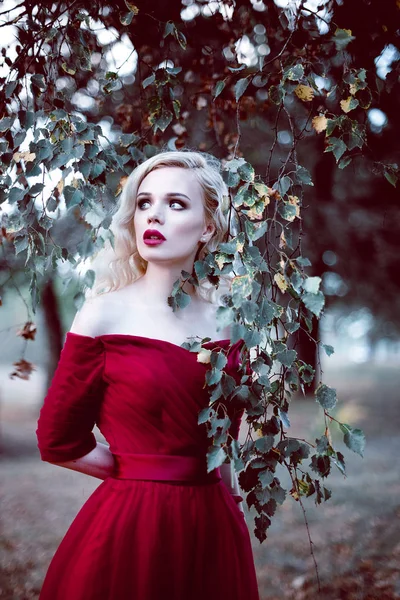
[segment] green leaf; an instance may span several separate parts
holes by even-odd
[[[214,410],[208,406],[203,409],[199,412],[198,419],[198,424],[203,424],[209,421],[210,417],[212,417],[216,414]]]
[[[30,196],[37,196],[44,188],[44,184],[40,183],[36,183],[30,188],[29,193]]]
[[[209,473],[213,470],[221,466],[224,462],[226,458],[226,453],[224,447],[215,446],[211,446],[207,454],[207,472]]]
[[[223,171],[222,173],[223,179],[227,186],[230,187],[236,187],[240,182],[240,178],[237,172],[229,171]]]
[[[18,82],[19,81],[15,80],[10,82],[5,86],[5,96],[8,100],[11,97],[14,92]]]
[[[355,38],[350,30],[342,29],[338,28],[335,32],[333,38],[334,41],[336,46],[336,50],[339,51],[343,50],[349,43],[355,39]]]
[[[277,105],[280,105],[284,98],[285,94],[285,92],[281,85],[277,86],[273,85],[271,85],[268,91],[269,97],[272,102]]]
[[[303,287],[305,291],[313,294],[317,294],[318,293],[321,282],[322,281],[320,277],[316,276],[317,277],[307,277],[303,283]]]
[[[285,350],[277,353],[276,355],[276,359],[284,366],[288,368],[293,364],[294,360],[296,360],[297,356],[297,352],[292,349],[288,349],[290,350]]]
[[[329,145],[325,148],[324,152],[333,152],[337,162],[341,157],[344,153],[346,151],[347,147],[343,140],[335,137],[330,137],[329,140]]]
[[[385,169],[384,174],[385,177],[390,184],[395,187],[398,179],[396,175],[392,172]]]
[[[174,32],[173,32],[176,39],[182,49],[185,50],[187,46],[187,41],[185,35],[174,26]]]
[[[247,76],[247,77],[239,79],[236,83],[234,87],[236,103],[241,98],[248,86],[250,82],[249,76]]]
[[[268,435],[257,439],[255,442],[255,448],[259,451],[263,453],[265,453],[269,452],[272,448],[274,444],[274,436],[270,435]]]
[[[274,475],[271,471],[267,470],[265,470],[258,473],[258,478],[262,486],[265,487],[269,486],[272,482],[273,481]]]
[[[324,344],[322,344],[322,346],[324,349],[327,355],[327,356],[331,356],[334,352],[334,350],[333,346]]]
[[[150,75],[150,76],[143,80],[142,85],[142,86],[144,89],[146,88],[153,83],[154,83],[155,79],[155,75],[154,73]]]
[[[272,488],[271,489],[271,498],[277,502],[278,504],[282,505],[286,497],[286,490],[285,490],[280,486],[276,486]]]
[[[82,307],[85,301],[85,296],[82,292],[78,292],[74,297],[73,299],[75,307],[78,311]]]
[[[341,158],[338,164],[338,168],[340,169],[344,169],[347,166],[352,162],[352,158],[348,156]]]
[[[8,131],[11,127],[15,119],[15,117],[5,117],[0,120],[0,132],[4,132]]]
[[[172,101],[173,111],[174,109],[175,118],[178,119],[180,114],[181,106],[180,100],[174,99]]]
[[[308,258],[300,256],[295,259],[300,266],[304,268],[305,267],[313,266],[312,265],[311,261]]]
[[[15,255],[16,253],[16,255],[25,250],[28,248],[29,239],[27,235],[17,235],[14,239]]]
[[[306,185],[314,186],[313,185],[315,184],[313,184],[310,172],[304,167],[302,166],[298,166],[296,172],[296,176],[298,180]]]
[[[173,118],[173,115],[171,111],[167,110],[164,109],[159,117],[155,120],[154,125],[154,133],[156,133],[157,129],[159,129],[163,132],[165,131],[171,122]]]
[[[254,169],[251,164],[250,164],[246,162],[244,164],[240,165],[237,171],[238,174],[243,181],[249,182],[253,182],[254,180],[255,174]]]
[[[365,434],[361,429],[353,428],[349,425],[340,423],[340,428],[344,434],[344,442],[349,449],[363,457],[365,446]]]
[[[280,178],[278,182],[275,183],[273,187],[278,190],[282,197],[283,196],[288,192],[288,191],[292,183],[291,179],[287,176],[283,176],[285,177]]]
[[[227,358],[224,354],[223,352],[215,352],[215,351],[211,353],[210,359],[210,363],[213,368],[220,370],[222,369],[226,366],[227,362]]]
[[[335,388],[331,388],[324,384],[320,384],[315,392],[316,397],[316,401],[326,410],[330,410],[330,409],[334,408],[337,402],[337,396]]]
[[[164,39],[169,35],[174,33],[175,27],[174,23],[172,21],[168,21],[165,25],[163,36]]]
[[[8,195],[8,200],[10,204],[17,202],[23,199],[25,195],[25,190],[17,187],[12,187]]]
[[[289,203],[280,202],[278,205],[278,211],[282,218],[290,222],[291,222],[295,219],[297,212],[296,206],[293,205]]]
[[[95,271],[91,269],[90,269],[85,273],[84,278],[84,284],[90,288],[92,288],[95,280]]]
[[[226,83],[225,80],[221,80],[217,82],[215,86],[214,91],[213,97],[214,99],[218,97],[221,93],[225,87]]]
[[[83,197],[83,195],[82,191],[74,187],[74,186],[69,185],[64,187],[63,192],[67,208],[68,208],[74,205],[79,204]]]
[[[250,295],[252,291],[252,278],[248,275],[241,275],[234,278],[232,282],[232,297],[235,307],[239,307],[242,303],[242,301]]]
[[[322,292],[318,292],[317,294],[305,293],[301,298],[306,308],[310,310],[314,315],[319,316],[325,304],[325,300],[324,296]]]
[[[120,20],[121,24],[125,26],[129,26],[131,23],[134,16],[134,13],[130,11],[129,12],[124,14],[120,16]]]
[[[41,92],[45,91],[47,87],[44,75],[40,74],[36,74],[32,75],[31,80],[32,85],[39,89]]]
[[[304,75],[304,68],[302,64],[296,64],[285,71],[284,76],[288,79],[292,81],[299,81]]]
[[[247,219],[245,221],[245,228],[247,236],[250,241],[255,241],[261,238],[266,233],[268,225],[268,221],[264,221],[256,223],[253,223]]]

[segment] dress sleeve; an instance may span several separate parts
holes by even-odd
[[[96,440],[92,432],[101,403],[103,388],[104,349],[101,340],[68,332],[66,338],[55,373],[41,409],[36,432],[40,454],[43,461],[54,462],[63,462],[80,458],[93,450],[96,445]]]
[[[247,356],[248,355],[242,356],[243,340],[238,340],[230,349],[228,355],[227,372],[234,377],[237,385],[240,385],[240,380],[243,374],[240,370],[240,366]],[[230,417],[231,421],[231,425],[229,429],[229,433],[234,439],[238,439],[242,418],[244,413],[244,409],[235,407],[232,407]],[[246,369],[246,374],[250,376],[251,370],[247,364]]]

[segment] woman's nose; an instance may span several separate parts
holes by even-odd
[[[155,221],[160,223],[163,221],[163,217],[160,211],[155,208],[153,208],[151,212],[148,213],[148,223],[154,222]]]

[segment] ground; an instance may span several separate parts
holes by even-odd
[[[252,515],[247,512],[247,522],[251,533],[261,600],[314,600],[389,600],[400,597],[400,473],[399,402],[400,374],[399,367],[365,364],[327,371],[325,382],[337,388],[340,401],[334,415],[340,420],[363,429],[368,437],[364,459],[344,447],[337,429],[332,426],[333,440],[346,457],[348,477],[344,478],[337,469],[324,485],[332,490],[332,499],[316,508],[312,499],[305,500],[305,505],[321,587],[320,595],[301,507],[289,497],[275,516],[266,541],[262,544],[254,537]],[[100,481],[40,461],[36,446],[35,429],[40,400],[38,394],[41,378],[26,382],[6,382],[1,388],[0,418],[1,422],[0,461],[2,487],[0,493],[2,524],[0,535],[1,570],[0,575],[0,600],[24,600],[37,599],[46,569],[58,544],[80,507],[98,485]],[[291,435],[305,437],[312,442],[324,432],[322,414],[314,399],[294,398],[291,408]],[[286,482],[282,472],[280,481]]]

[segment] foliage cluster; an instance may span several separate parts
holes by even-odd
[[[304,361],[297,350],[297,336],[301,331],[330,356],[334,350],[313,337],[313,323],[321,316],[325,303],[320,277],[306,274],[311,263],[302,250],[302,222],[307,190],[314,184],[310,170],[298,160],[298,147],[312,135],[325,135],[323,152],[332,154],[340,171],[368,155],[366,113],[396,86],[395,74],[383,81],[351,55],[351,47],[358,39],[345,24],[335,24],[335,1],[327,0],[313,11],[302,1],[292,1],[283,9],[270,2],[261,10],[244,1],[177,3],[150,2],[142,3],[94,1],[89,8],[83,1],[31,3],[24,0],[2,13],[3,26],[12,27],[18,44],[2,50],[3,74],[0,81],[1,176],[0,183],[2,261],[10,271],[2,286],[12,281],[12,269],[24,268],[29,275],[32,309],[35,313],[44,279],[67,260],[75,269],[110,239],[110,210],[129,171],[164,145],[171,149],[194,146],[215,152],[223,161],[223,175],[231,193],[227,210],[238,215],[239,231],[177,282],[170,298],[175,311],[188,303],[181,286],[187,278],[196,286],[204,277],[217,286],[219,276],[234,273],[231,292],[218,312],[219,325],[232,327],[231,342],[244,339],[243,370],[239,385],[224,370],[227,358],[222,351],[211,352],[207,383],[210,387],[210,406],[199,415],[199,423],[207,423],[211,442],[208,458],[209,470],[230,459],[236,469],[249,506],[256,508],[255,533],[262,542],[277,506],[287,495],[277,476],[278,464],[287,468],[293,485],[289,493],[297,500],[314,495],[317,504],[331,495],[323,483],[333,465],[345,473],[344,456],[334,449],[329,429],[336,403],[336,392],[318,380],[315,399],[324,411],[325,431],[314,444],[288,436],[290,397],[299,391],[306,393],[315,376],[315,366]],[[268,140],[270,150],[263,158],[263,176],[243,157],[242,139],[247,127]],[[244,447],[229,437],[228,407],[245,411],[249,432]],[[395,187],[399,174],[398,164],[369,157],[375,171]],[[347,446],[362,456],[364,443],[363,432],[339,422]],[[281,120],[285,120],[290,141],[284,144],[279,139]],[[88,270],[81,283],[90,288],[93,284],[93,272]],[[126,56],[119,64],[113,53],[123,48]],[[190,349],[199,353],[202,343],[194,343]],[[77,308],[82,303],[83,293],[76,295]],[[79,235],[78,243],[71,244],[72,235]],[[98,32],[108,32],[105,42]],[[394,27],[387,22],[388,36]]]

